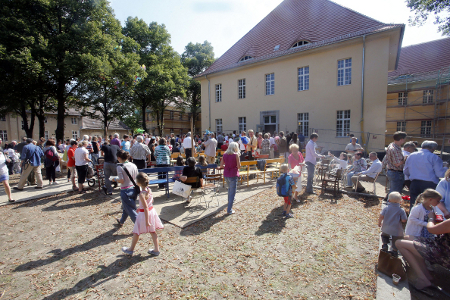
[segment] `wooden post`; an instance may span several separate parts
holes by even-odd
[[[191,114],[191,125],[190,123],[191,131],[191,147],[192,157],[195,157],[195,149],[194,144],[195,146],[194,139],[193,122],[193,114]]]

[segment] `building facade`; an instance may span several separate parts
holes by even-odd
[[[174,106],[168,106],[164,113],[164,132],[161,134],[158,131],[156,116],[155,118],[152,114],[150,109],[146,111],[146,123],[147,129],[151,135],[166,135],[173,133],[176,135],[181,135],[191,131],[190,114],[184,112],[180,109]],[[201,113],[199,113],[195,121],[194,128],[195,134],[200,133],[201,129]]]
[[[396,71],[389,73],[386,116],[386,144],[390,143],[394,132],[400,130],[408,132],[409,140],[418,141],[420,145],[424,140],[434,140],[449,152],[450,124],[449,120],[450,114],[450,109],[449,105],[450,95],[450,38],[443,39],[402,48],[398,67]]]
[[[103,136],[104,134],[103,128],[100,121],[92,119],[88,117],[81,116],[80,112],[74,109],[69,109],[66,111],[65,124],[65,130],[64,135],[65,139],[70,138],[80,138],[84,135],[94,135]],[[0,116],[0,136],[4,142],[10,142],[14,140],[20,141],[22,137],[26,136],[25,132],[22,128],[23,122],[21,117],[12,113],[9,113],[4,116]],[[44,139],[55,138],[55,133],[57,126],[57,115],[53,112],[46,113],[45,130]],[[130,132],[128,128],[124,125],[115,120],[109,127],[108,134],[119,133],[121,136]],[[39,139],[39,124],[36,117],[32,138],[35,140]],[[28,115],[28,120],[30,120],[30,115]]]
[[[319,133],[320,139],[319,144],[326,150],[343,150],[349,141],[348,136],[352,132],[364,142],[366,150],[383,152],[386,121],[387,71],[395,70],[403,33],[404,25],[384,24],[326,0],[285,0],[202,74],[197,77],[202,86],[202,128],[217,131],[229,132],[253,129],[261,132],[295,131],[308,137],[313,132]]]

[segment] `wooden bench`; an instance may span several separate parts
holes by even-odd
[[[275,174],[275,178],[279,176],[279,171],[282,163],[283,165],[284,161],[284,156],[283,158],[279,157],[281,158],[267,159],[266,160],[266,164],[265,173],[271,173],[271,179],[273,179]]]
[[[171,178],[175,171],[183,170],[186,166],[175,166],[173,167],[160,167],[141,169],[137,170],[140,172],[143,172],[151,176],[157,176],[159,172],[160,173],[166,173],[166,178],[164,179],[154,179],[149,181],[149,185],[158,184],[165,184],[165,191],[168,198],[169,198],[169,183],[172,183],[176,181]],[[217,164],[209,164],[211,165],[203,166],[197,166],[201,169],[213,169],[213,170],[217,168]]]

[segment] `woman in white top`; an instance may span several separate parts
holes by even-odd
[[[122,227],[129,215],[134,224],[137,216],[136,207],[136,201],[138,194],[133,183],[133,181],[136,183],[136,177],[138,174],[138,170],[135,164],[128,161],[130,156],[129,153],[123,150],[119,150],[117,153],[117,159],[119,163],[117,166],[117,172],[118,178],[112,180],[121,184],[121,190],[120,194],[122,202],[123,213],[121,219],[116,219],[119,227]],[[130,175],[131,177],[134,180],[130,180]]]
[[[0,182],[2,182],[4,186],[6,194],[8,195],[9,202],[14,202],[16,201],[12,199],[11,194],[11,190],[9,184],[9,171],[6,164],[10,162],[9,158],[7,159],[3,152],[0,151]],[[0,142],[1,144],[1,140],[0,138]]]
[[[78,176],[79,194],[87,192],[83,190],[83,183],[85,182],[88,170],[88,163],[92,161],[89,158],[89,153],[86,147],[88,145],[88,141],[84,140],[84,141],[80,143],[78,148],[75,151],[74,157],[75,159],[75,165],[77,172]]]

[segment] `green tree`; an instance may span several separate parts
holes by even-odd
[[[181,59],[182,63],[188,70],[188,74],[190,77],[189,84],[187,89],[186,96],[179,104],[184,111],[188,111],[193,120],[196,120],[201,108],[201,85],[199,81],[194,78],[196,76],[205,71],[215,61],[213,49],[212,45],[206,40],[203,44],[197,43],[196,44],[190,43],[185,47],[185,51],[182,55]]]
[[[137,42],[138,47],[124,47],[124,51],[129,51],[139,54],[140,58],[139,63],[145,66],[146,76],[135,86],[133,98],[134,102],[141,112],[142,120],[142,128],[147,131],[145,115],[149,107],[157,122],[158,131],[162,136],[164,128],[164,111],[170,103],[178,102],[180,97],[184,97],[188,81],[187,71],[180,62],[180,56],[173,49],[170,45],[170,35],[163,24],[161,26],[154,21],[148,25],[141,19],[129,17],[123,29],[124,35],[133,39]]]
[[[409,21],[411,25],[422,25],[428,18],[429,14],[434,14],[435,19],[434,23],[439,25],[439,32],[442,32],[443,35],[450,35],[450,1],[448,0],[407,0],[407,6],[411,11],[415,13],[415,17],[410,17]]]

